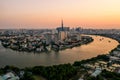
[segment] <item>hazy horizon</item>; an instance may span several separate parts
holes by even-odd
[[[79,27],[86,28],[105,29],[120,29],[120,4],[119,6],[120,0],[80,0],[0,0],[0,29],[45,29],[50,28],[50,29],[58,27],[61,25],[61,19],[65,20],[64,21],[64,26],[72,28]]]

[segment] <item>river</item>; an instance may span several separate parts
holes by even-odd
[[[94,35],[90,36],[94,39],[94,41],[86,45],[78,46],[80,47],[75,47],[71,49],[68,49],[57,52],[52,51],[49,53],[32,53],[24,52],[12,51],[14,50],[4,48],[0,43],[0,67],[3,67],[7,65],[12,65],[20,68],[36,66],[42,65],[43,66],[47,66],[61,64],[68,63],[72,63],[76,61],[80,61],[81,60],[90,58],[95,57],[98,55],[103,54],[107,54],[119,44],[117,41],[106,37],[98,36],[92,36]]]

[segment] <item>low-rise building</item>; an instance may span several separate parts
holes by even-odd
[[[0,76],[0,80],[19,80],[20,78],[12,72],[7,72],[9,73],[4,74],[6,75]]]
[[[93,71],[95,72],[90,75],[96,77],[102,72],[102,69],[97,67],[95,71]]]

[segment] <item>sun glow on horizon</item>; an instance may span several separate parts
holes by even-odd
[[[60,26],[60,22],[61,18],[63,18],[65,23],[65,26],[71,27],[75,27],[79,26],[85,28],[119,28],[120,26],[120,4],[119,6],[120,0],[81,0],[1,0],[0,3],[0,28],[55,28],[59,26]]]

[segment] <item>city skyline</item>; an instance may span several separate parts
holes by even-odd
[[[112,28],[119,29],[120,25],[120,12],[119,5],[120,1],[118,0],[78,0],[73,1],[73,0],[33,0],[19,0],[21,1],[15,0],[10,0],[4,1],[6,0],[1,0],[0,3],[0,29],[8,29],[15,28],[19,29],[23,28],[28,29],[33,29],[50,28],[54,28],[59,27],[61,23],[61,19],[63,19],[64,23],[65,26],[68,27],[72,28],[75,27],[92,28],[103,29],[103,28],[108,29]]]

